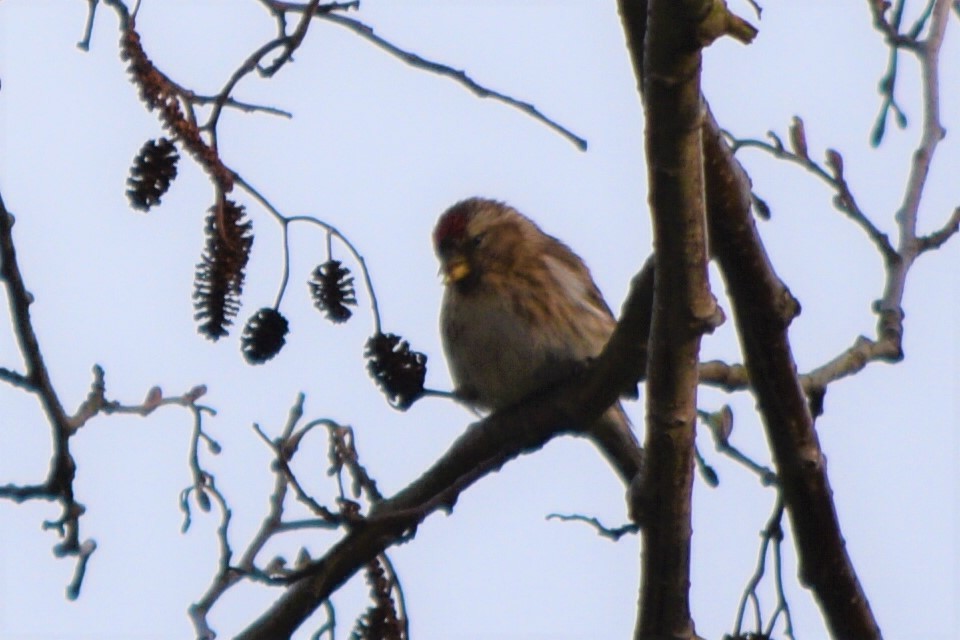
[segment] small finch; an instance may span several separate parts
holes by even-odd
[[[440,216],[432,237],[446,285],[439,319],[444,350],[458,396],[482,409],[494,410],[513,405],[531,393],[541,390],[571,374],[578,366],[599,355],[611,335],[616,322],[583,261],[561,241],[543,232],[535,223],[510,206],[494,200],[472,198],[457,203]],[[611,407],[587,432],[628,483],[638,471],[640,448],[620,403]]]

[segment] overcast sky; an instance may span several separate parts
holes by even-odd
[[[506,199],[584,257],[614,310],[650,249],[641,109],[613,1],[364,1],[358,16],[398,45],[466,71],[477,81],[531,103],[590,142],[585,154],[535,120],[439,77],[409,68],[336,25],[316,22],[292,63],[271,80],[247,79],[235,96],[292,111],[294,119],[227,111],[218,136],[223,159],[287,215],[312,215],[338,227],[364,255],[377,293],[384,330],[400,334],[429,356],[428,386],[449,389],[436,323],[441,289],[429,236],[438,213],[460,198],[477,194]],[[307,418],[327,417],[353,425],[362,461],[387,495],[403,487],[439,456],[475,416],[446,400],[425,399],[403,414],[391,409],[367,376],[360,354],[373,325],[366,294],[349,324],[334,327],[312,308],[304,281],[325,252],[323,235],[305,225],[292,227],[292,280],[280,309],[292,322],[285,350],[263,367],[245,365],[235,333],[215,345],[197,335],[192,315],[192,280],[214,191],[187,157],[163,205],[146,215],[131,210],[123,191],[129,163],[144,141],[162,134],[155,117],[142,107],[119,59],[117,17],[106,5],[98,13],[90,53],[79,51],[87,2],[0,1],[0,190],[16,218],[15,237],[24,275],[36,301],[31,311],[55,384],[70,411],[87,395],[94,362],[105,367],[109,397],[138,403],[154,384],[175,395],[203,382],[219,415],[206,423],[224,453],[202,456],[234,510],[231,543],[242,550],[264,515],[272,485],[268,451],[250,425],[278,434],[298,392],[305,392]],[[875,365],[830,388],[818,427],[848,548],[886,638],[950,638],[960,622],[959,401],[960,240],[919,261],[908,282],[904,362]],[[484,479],[462,496],[451,516],[435,515],[420,527],[415,541],[393,550],[416,640],[628,638],[635,623],[639,556],[636,537],[612,543],[580,524],[545,521],[547,513],[583,513],[614,526],[626,521],[622,486],[587,442],[564,438]],[[177,495],[190,481],[187,458],[192,416],[169,407],[145,419],[115,417],[95,419],[73,440],[84,536],[98,540],[79,601],[67,603],[63,594],[75,566],[51,555],[56,538],[39,524],[58,515],[56,505],[0,503],[0,633],[3,638],[188,638],[193,632],[185,611],[205,591],[216,569],[216,516],[199,514],[184,536]],[[703,87],[719,122],[737,136],[760,138],[771,128],[784,136],[792,115],[803,116],[812,157],[836,147],[861,206],[891,235],[920,121],[916,66],[904,55],[897,92],[910,123],[906,132],[892,127],[879,150],[868,146],[887,54],[863,3],[766,3],[761,22],[742,1],[731,6],[760,27],[755,45],[720,41],[705,53]],[[774,217],[759,227],[776,267],[804,309],[790,330],[799,369],[821,365],[875,328],[870,305],[882,293],[882,261],[863,233],[831,206],[831,194],[808,174],[752,151],[741,156]],[[695,484],[692,599],[697,631],[709,639],[731,632],[739,596],[751,573],[774,495],[746,471],[715,453],[704,431],[699,447],[721,477],[718,489]],[[272,36],[274,24],[255,2],[144,0],[138,20],[143,46],[156,64],[181,85],[214,94],[248,54]],[[960,149],[960,40],[954,14],[943,51],[942,112],[948,134],[936,157],[920,224],[923,233],[939,227],[960,200],[956,178]],[[40,482],[49,467],[49,430],[34,399],[9,386],[0,388],[0,484]],[[256,203],[241,194],[257,233],[239,321],[274,301],[282,272],[280,227]],[[712,411],[729,402],[736,412],[733,443],[765,464],[770,461],[751,397],[703,390],[699,406]],[[277,591],[241,585],[219,602],[210,621],[221,637],[231,637],[274,601]],[[798,583],[789,530],[786,565],[795,636],[806,640],[826,637],[816,606]],[[334,498],[322,436],[300,453],[300,469],[318,497]],[[366,587],[358,577],[335,596],[341,638],[365,605]],[[300,531],[272,545],[262,559],[307,548],[318,556],[336,536]],[[704,357],[740,361],[731,321],[704,341]],[[21,367],[13,334],[0,330],[0,366]],[[627,407],[642,430],[643,402]],[[344,248],[333,249],[356,272]]]

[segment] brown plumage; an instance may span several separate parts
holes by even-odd
[[[442,340],[451,374],[460,396],[485,410],[507,407],[569,375],[575,367],[600,354],[612,332],[616,322],[583,261],[561,241],[543,232],[535,223],[510,206],[494,200],[472,198],[456,204],[441,215],[434,232],[434,244],[446,282],[440,320]],[[627,481],[633,476],[639,447],[620,404],[612,406],[591,430],[591,436],[596,440]]]

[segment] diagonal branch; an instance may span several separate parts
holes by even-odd
[[[735,159],[711,113],[707,115],[704,138],[709,230],[712,248],[734,306],[737,329],[746,364],[770,444],[799,552],[801,580],[812,589],[834,638],[877,638],[881,635],[844,544],[824,461],[805,393],[800,383],[786,330],[799,311],[796,301],[776,275],[761,242],[750,212],[750,180]]]
[[[67,598],[74,599],[78,597],[88,562],[97,546],[93,539],[80,540],[80,519],[86,508],[76,500],[74,487],[77,465],[70,448],[71,438],[92,418],[100,413],[128,413],[146,415],[164,404],[177,404],[189,407],[196,412],[212,410],[194,403],[206,391],[203,386],[196,387],[184,395],[165,399],[158,388],[152,389],[142,405],[125,405],[105,398],[104,371],[98,366],[94,367],[94,382],[88,395],[73,416],[67,414],[52,384],[30,316],[31,294],[27,291],[17,259],[12,232],[14,220],[0,197],[0,279],[6,289],[14,329],[26,370],[24,375],[0,368],[0,378],[20,387],[36,396],[44,410],[52,433],[53,450],[48,475],[43,484],[0,486],[0,498],[21,502],[38,499],[58,502],[61,508],[61,517],[43,524],[43,529],[56,531],[61,540],[54,548],[54,554],[60,557],[69,556],[77,558],[74,575],[67,588]],[[216,444],[198,428],[193,443],[204,437],[213,448]]]
[[[212,136],[216,134],[216,129],[223,107],[230,104],[231,94],[239,82],[247,75],[257,69],[263,77],[270,77],[274,75],[286,64],[292,60],[293,53],[301,45],[309,27],[311,18],[317,13],[319,0],[311,0],[303,9],[303,15],[293,34],[287,35],[282,32],[251,54],[230,77],[225,85],[218,94],[209,118],[204,128],[210,131]],[[272,63],[265,67],[260,62],[275,49],[283,49]]]
[[[476,82],[462,70],[455,69],[451,66],[428,59],[398,46],[378,35],[372,27],[358,20],[336,13],[327,12],[315,14],[316,18],[332,22],[347,29],[409,65],[435,74],[450,78],[481,98],[491,98],[515,108],[544,124],[565,138],[582,151],[587,150],[587,141],[544,114],[534,105],[489,88]],[[269,5],[278,11],[302,12],[306,10],[305,4],[269,0]]]
[[[6,287],[16,338],[27,369],[22,378],[34,389],[54,430],[54,457],[50,475],[47,482],[51,489],[58,490],[71,482],[75,468],[68,449],[69,419],[60,400],[53,387],[31,320],[29,308],[33,297],[27,290],[18,263],[12,235],[14,218],[6,209],[0,195],[0,278]]]
[[[776,158],[789,161],[802,167],[820,179],[835,192],[834,205],[864,231],[883,257],[886,265],[899,259],[898,254],[887,236],[870,219],[859,205],[843,174],[843,163],[839,153],[832,149],[827,150],[827,164],[831,170],[829,171],[810,157],[804,147],[802,152],[792,151],[785,148],[778,136],[770,131],[771,142],[753,139],[739,139],[729,136],[734,152],[742,148],[756,148],[764,151]]]
[[[899,27],[902,3],[898,3],[891,22],[878,12],[882,4],[872,3],[877,28],[886,35],[890,47],[901,47],[918,57],[921,67],[923,102],[923,121],[921,139],[913,155],[914,161],[907,179],[902,202],[896,216],[899,239],[896,247],[860,210],[843,178],[842,160],[836,151],[827,150],[829,172],[806,155],[805,144],[788,151],[777,136],[770,134],[772,142],[728,138],[735,150],[744,147],[760,148],[774,155],[805,167],[835,189],[837,206],[865,230],[884,259],[885,273],[884,292],[874,304],[874,310],[879,316],[875,339],[859,335],[845,351],[799,377],[803,388],[807,393],[822,393],[829,383],[857,373],[872,362],[897,362],[903,358],[902,344],[903,318],[902,304],[907,276],[917,258],[924,253],[940,248],[960,230],[960,207],[955,209],[940,228],[927,235],[917,236],[919,210],[931,163],[944,131],[940,121],[939,92],[939,55],[949,11],[946,0],[930,4],[902,41],[890,39]],[[701,365],[701,380],[730,391],[748,386],[748,379],[741,374],[741,365],[731,367],[715,362]],[[926,40],[916,40],[924,26],[930,26]]]
[[[954,235],[960,231],[960,207],[956,207],[942,227],[936,231],[924,236],[918,238],[918,252],[923,252],[938,249]]]
[[[34,391],[35,387],[29,378],[23,374],[0,366],[0,380],[8,383],[13,386],[18,387],[27,391]]]
[[[57,556],[76,556],[77,562],[74,579],[68,587],[67,594],[72,599],[77,598],[88,559],[97,546],[93,540],[80,541],[80,517],[86,509],[75,500],[73,481],[76,473],[76,464],[69,447],[69,439],[75,431],[53,386],[33,326],[29,309],[33,296],[27,291],[18,263],[12,233],[14,218],[6,209],[0,195],[0,278],[5,286],[16,337],[26,368],[20,381],[39,399],[51,428],[53,447],[49,473],[43,484],[21,487],[10,485],[0,488],[0,497],[9,498],[19,502],[29,499],[55,500],[61,504],[62,513],[59,519],[45,524],[45,528],[56,530],[62,541],[53,548]]]
[[[341,585],[385,549],[409,539],[421,522],[437,511],[450,512],[462,492],[477,481],[523,454],[537,450],[561,433],[583,434],[583,425],[589,425],[616,400],[621,390],[635,384],[646,364],[642,336],[649,312],[643,291],[646,270],[635,278],[620,321],[603,354],[584,372],[566,383],[537,395],[512,408],[498,412],[470,426],[439,460],[419,478],[393,496],[377,503],[368,519],[358,522],[343,539],[293,577],[295,581],[273,605],[237,637],[243,640],[285,640]]]

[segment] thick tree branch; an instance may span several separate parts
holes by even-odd
[[[694,474],[694,445],[700,338],[723,319],[708,286],[701,146],[702,107],[700,90],[701,44],[712,39],[703,35],[704,19],[717,7],[709,2],[689,3],[651,0],[648,14],[639,10],[638,3],[620,2],[621,12],[644,99],[646,122],[646,144],[654,235],[656,275],[647,388],[647,423],[643,480],[640,490],[632,496],[631,510],[642,518],[643,554],[640,605],[635,638],[692,638],[695,634],[689,606],[692,483]]]
[[[631,510],[643,518],[642,584],[635,638],[693,637],[695,633],[689,605],[692,483],[700,337],[723,320],[709,288],[704,213],[703,166],[701,135],[702,107],[700,88],[701,46],[723,32],[705,34],[709,16],[727,16],[721,23],[731,23],[723,3],[620,0],[619,7],[636,76],[645,105],[648,165],[657,267],[648,370],[646,460],[641,488],[632,498]]]
[[[716,122],[708,116],[704,140],[711,247],[722,267],[733,300],[750,379],[759,401],[800,548],[802,579],[813,587],[835,637],[878,638],[880,633],[844,548],[827,480],[824,460],[817,441],[809,408],[798,378],[785,331],[797,308],[795,301],[774,274],[753,226],[749,181],[722,138]],[[647,3],[621,0],[620,6],[637,75],[650,68],[642,56]],[[654,457],[648,442],[647,454],[651,461]],[[651,346],[656,346],[657,334],[654,330]]]
[[[648,283],[652,267],[647,267],[635,278],[616,330],[601,356],[584,372],[565,384],[537,395],[515,407],[498,412],[471,426],[430,469],[419,478],[393,496],[377,503],[368,519],[358,522],[340,542],[332,546],[323,556],[292,576],[293,583],[270,608],[237,637],[243,640],[281,640],[287,638],[341,585],[385,549],[408,539],[428,516],[440,510],[450,512],[462,492],[478,480],[523,454],[537,450],[561,433],[583,434],[584,425],[589,425],[619,398],[621,390],[636,384],[645,366],[645,327],[649,321]]]
[[[796,301],[776,275],[765,252],[750,213],[750,180],[731,153],[712,114],[708,114],[705,124],[704,144],[709,226],[712,250],[718,261],[731,298],[746,365],[760,409],[798,547],[802,582],[813,589],[833,638],[880,638],[878,627],[845,548],[827,475],[826,461],[821,450],[810,410],[797,373],[786,329],[799,310]]]

